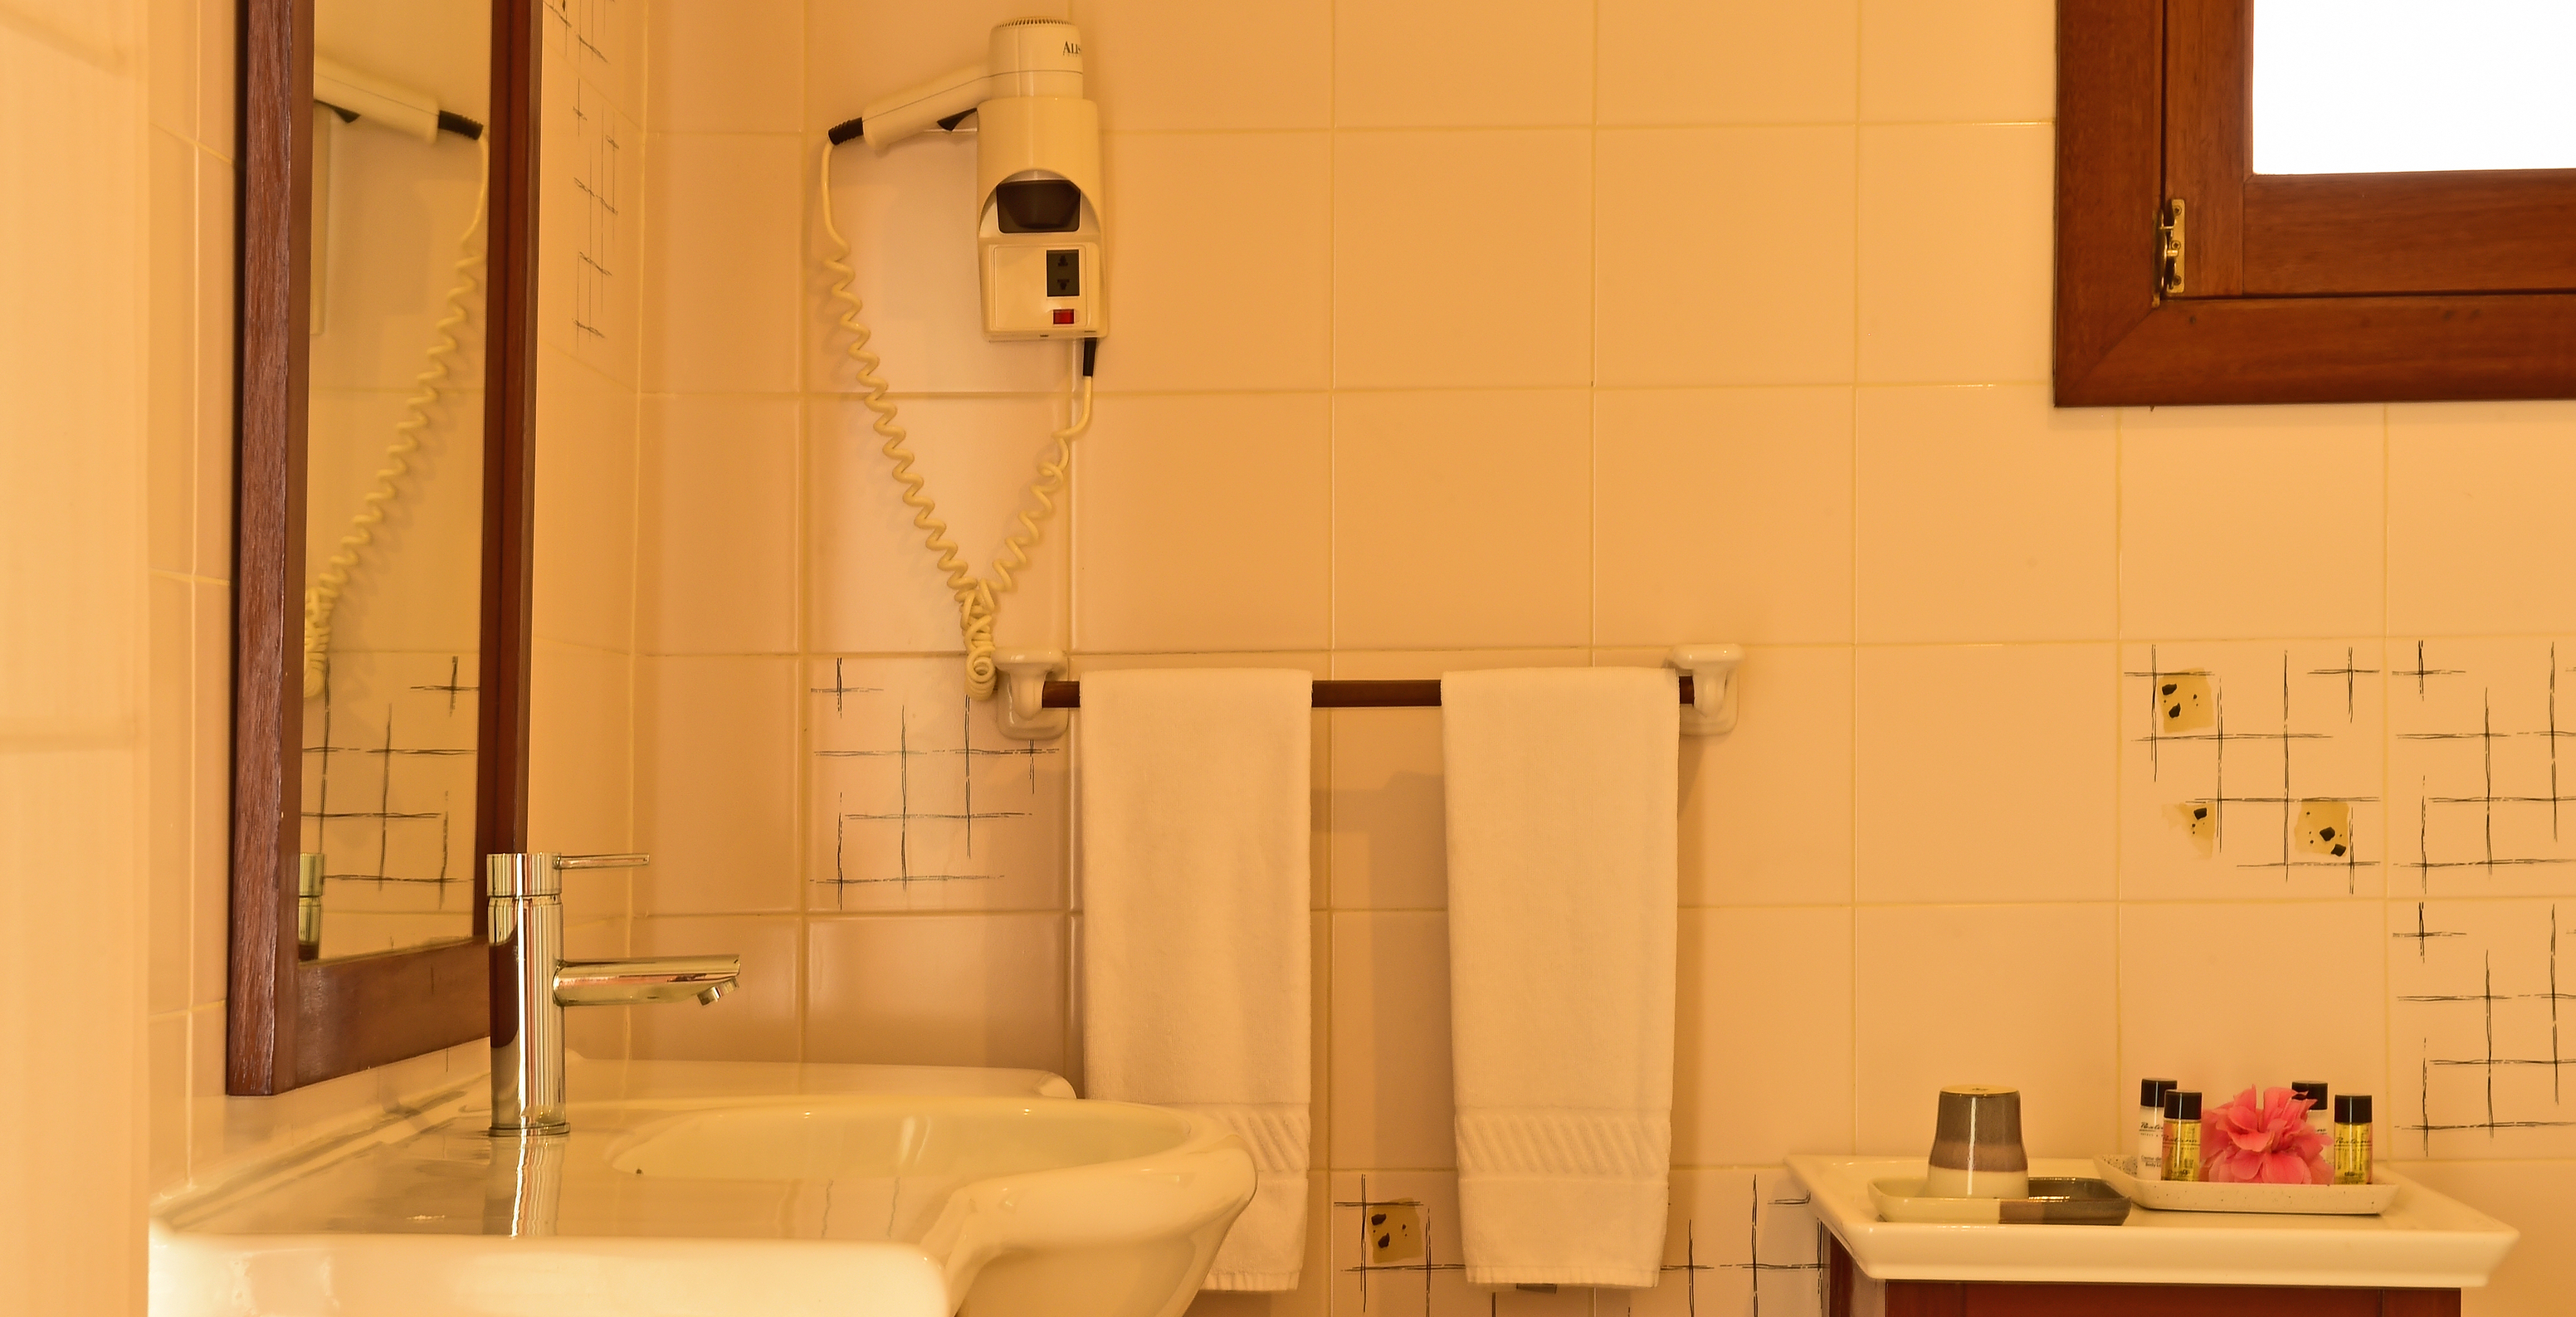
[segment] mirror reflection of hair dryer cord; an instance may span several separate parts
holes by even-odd
[[[833,224],[830,187],[832,142],[821,151],[820,201],[823,230],[837,253],[823,258],[834,279],[828,296],[847,308],[836,315],[836,324],[852,336],[846,350],[865,391],[860,400],[875,415],[871,428],[884,439],[882,448],[927,548],[937,554],[937,565],[958,605],[966,653],[968,691],[975,700],[990,699],[996,687],[994,624],[999,596],[1015,588],[1015,574],[1029,565],[1027,552],[1042,536],[1041,522],[1051,516],[1069,464],[1072,441],[1088,430],[1092,415],[1092,370],[1099,340],[1095,337],[1074,339],[1074,373],[1068,384],[1070,420],[1050,434],[1051,446],[1027,492],[1035,506],[1022,505],[1016,518],[1019,528],[1006,537],[989,579],[974,575],[925,490],[926,478],[911,471],[916,457],[907,445],[908,433],[896,422],[897,406],[885,396],[889,386],[876,372],[882,360],[866,347],[872,333],[860,319],[863,303],[851,289],[856,270],[846,261],[852,249]]]
[[[323,570],[305,592],[303,631],[303,694],[308,700],[323,694],[333,613],[388,506],[400,497],[410,457],[419,448],[422,431],[431,423],[429,409],[447,388],[451,359],[459,345],[453,331],[469,317],[466,301],[477,285],[486,252],[476,240],[484,222],[489,181],[489,138],[480,134],[475,138],[481,158],[473,216],[459,240],[460,256],[454,268],[458,277],[445,298],[445,314],[435,325],[425,367],[414,379],[415,391],[406,401],[407,416],[395,427],[395,438],[385,451],[384,463]]]

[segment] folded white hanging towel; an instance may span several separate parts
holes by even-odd
[[[1310,815],[1311,675],[1301,670],[1115,670],[1084,674],[1079,755],[1085,1064],[1089,1097],[1175,1107],[1217,1117],[1243,1138],[1256,1164],[1257,1193],[1226,1236],[1204,1285],[1208,1290],[1295,1290],[1305,1253],[1311,1100]]]
[[[1468,1283],[1651,1287],[1658,1282],[1668,1207],[1676,946],[1678,695],[1673,671],[1641,668],[1490,670],[1445,674],[1442,688],[1455,1112],[1462,1242]]]

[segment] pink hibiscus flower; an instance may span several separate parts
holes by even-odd
[[[2202,1179],[2215,1183],[2332,1183],[2332,1170],[2325,1158],[2330,1136],[2306,1124],[2305,1116],[2312,1102],[2287,1088],[2266,1089],[2258,1102],[2255,1088],[2250,1087],[2229,1102],[2208,1109],[2202,1117]]]

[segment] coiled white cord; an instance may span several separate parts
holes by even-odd
[[[829,296],[846,306],[835,322],[852,336],[846,352],[856,366],[864,405],[875,414],[872,425],[907,505],[957,604],[966,651],[967,689],[974,699],[990,699],[996,687],[993,632],[999,597],[1015,588],[1015,573],[1029,566],[1028,551],[1043,537],[1041,523],[1053,514],[1070,459],[1072,441],[1087,431],[1092,416],[1092,379],[1082,368],[1083,340],[1072,340],[1073,361],[1068,389],[1069,422],[1051,433],[1051,445],[1028,492],[1035,506],[1023,506],[1016,517],[1019,528],[1006,537],[989,579],[974,575],[925,489],[926,479],[912,470],[915,457],[897,420],[897,406],[885,397],[889,385],[876,373],[882,359],[866,348],[872,333],[859,317],[864,307],[851,288],[856,272],[846,259],[852,249],[833,224],[830,188],[832,146],[828,141],[822,149],[819,186],[822,226],[837,254],[823,260],[835,278]]]
[[[473,216],[459,240],[460,257],[455,266],[457,281],[446,295],[446,314],[434,325],[435,341],[428,351],[426,367],[415,379],[416,392],[406,400],[407,416],[398,425],[372,487],[362,497],[361,506],[322,572],[305,592],[303,632],[303,685],[305,699],[318,697],[324,688],[333,612],[387,507],[399,497],[410,456],[419,449],[421,433],[430,423],[428,409],[442,393],[458,343],[452,331],[469,317],[465,301],[478,282],[477,270],[485,261],[485,252],[474,241],[484,222],[488,193],[489,133],[477,138],[481,170]]]

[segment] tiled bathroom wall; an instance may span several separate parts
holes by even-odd
[[[583,847],[631,839],[655,866],[604,902],[595,936],[648,952],[743,951],[745,990],[713,1010],[637,1010],[584,1045],[640,1055],[1030,1065],[1079,1074],[1079,905],[1065,857],[1071,746],[1007,743],[961,692],[952,605],[895,496],[830,304],[816,172],[822,130],[886,90],[975,57],[992,22],[1036,10],[1080,22],[1106,137],[1109,333],[1070,498],[1001,614],[1003,643],[1070,647],[1079,667],[1256,662],[1368,678],[1497,665],[1651,663],[1675,641],[1747,644],[1740,730],[1685,746],[1675,1212],[1666,1285],[1648,1294],[1487,1294],[1454,1275],[1438,720],[1430,711],[1343,711],[1316,718],[1317,1243],[1301,1294],[1203,1299],[1203,1312],[1802,1312],[1814,1307],[1814,1240],[1779,1162],[1790,1151],[1918,1152],[1942,1082],[2019,1085],[2035,1154],[2120,1149],[2139,1077],[2173,1076],[2215,1093],[2309,1077],[2377,1096],[2384,1152],[2527,1233],[2477,1313],[2539,1313],[2576,1283],[2557,1186],[2576,1163],[2576,1102],[2561,1097],[2555,958],[2576,917],[2576,838],[2561,841],[2559,677],[2576,663],[2576,550],[2552,503],[2576,473],[2576,404],[2055,411],[2048,394],[2053,7],[2044,0],[1327,4],[584,0],[563,9],[639,35],[643,54],[580,103],[619,133],[620,195],[603,341],[549,339],[548,376],[637,407],[629,477],[613,420],[549,428],[547,445],[594,445],[565,482],[588,502],[540,546],[592,560],[598,582],[542,601],[539,715],[599,754]],[[981,570],[1062,406],[1062,348],[981,342],[971,266],[971,140],[939,136],[833,153],[832,212],[929,491]],[[1430,1260],[1364,1267],[1356,1204],[1411,1195],[1432,1218]]]

